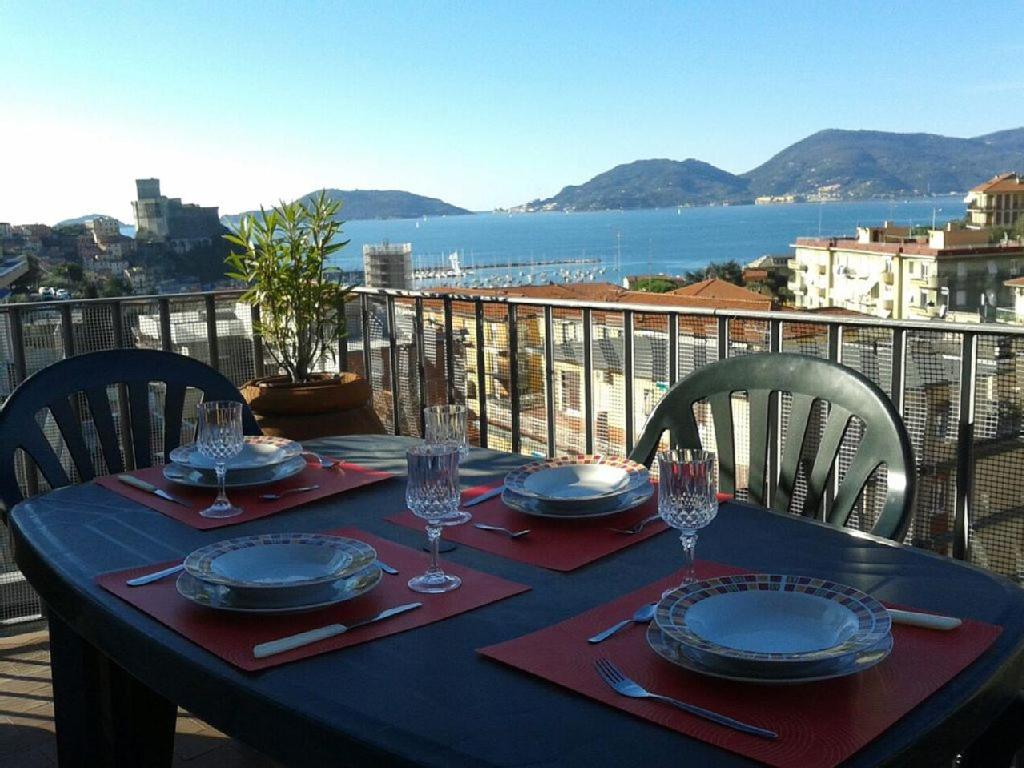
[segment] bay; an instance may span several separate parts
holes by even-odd
[[[593,280],[620,283],[624,276],[636,274],[679,274],[715,261],[736,260],[744,264],[764,254],[791,254],[796,237],[853,235],[857,226],[877,226],[887,220],[899,226],[943,224],[964,217],[965,202],[960,197],[935,197],[922,199],[746,206],[652,209],[645,210],[522,214],[493,213],[413,219],[347,221],[343,232],[352,242],[334,258],[334,264],[346,270],[362,269],[362,245],[387,242],[412,244],[415,268],[448,268],[448,254],[458,251],[462,267],[470,269],[477,283],[491,277],[495,283],[507,276],[522,284],[532,272],[535,282]]]

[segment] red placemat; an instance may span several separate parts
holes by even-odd
[[[667,527],[661,520],[652,521],[638,535],[617,534],[612,528],[627,528],[649,516],[657,513],[657,492],[647,502],[627,512],[603,518],[566,520],[533,517],[509,508],[497,497],[469,508],[474,520],[463,525],[445,528],[443,538],[510,559],[557,571],[568,572],[665,531]],[[425,523],[407,510],[387,518],[389,522],[419,530]],[[503,527],[514,531],[527,529],[531,532],[525,536],[512,539],[498,532],[479,530],[472,525],[476,522]],[[468,501],[502,484],[492,483],[471,488],[463,493],[463,502]]]
[[[106,574],[96,578],[99,585],[218,657],[244,670],[257,671],[423,626],[529,590],[529,587],[450,563],[444,563],[445,570],[463,578],[462,586],[452,592],[436,595],[422,595],[407,588],[408,579],[424,571],[429,563],[427,554],[402,546],[357,529],[348,528],[326,532],[358,539],[373,546],[381,560],[399,570],[399,575],[384,574],[379,585],[366,594],[347,602],[309,613],[285,615],[250,615],[215,611],[198,606],[178,595],[174,578],[170,577],[141,587],[128,587],[125,580],[170,566],[175,563],[154,564]],[[317,643],[262,659],[252,656],[253,645],[330,624],[354,622],[394,606],[419,601],[424,606],[398,616]]]
[[[329,496],[347,491],[390,478],[392,473],[367,469],[358,465],[342,462],[343,473],[325,469],[318,465],[308,465],[297,475],[270,485],[227,490],[232,502],[242,507],[243,513],[235,518],[213,519],[200,516],[199,512],[213,501],[217,492],[211,489],[195,488],[172,483],[164,478],[160,466],[129,473],[156,486],[189,503],[192,507],[184,507],[118,481],[115,474],[96,478],[96,483],[113,492],[156,510],[195,529],[209,530],[252,521]],[[318,483],[319,489],[287,496],[275,501],[265,501],[258,498],[263,494]]]
[[[893,625],[894,647],[891,656],[877,666],[854,676],[816,683],[776,686],[736,683],[687,672],[658,657],[646,644],[644,627],[635,624],[597,646],[586,643],[586,638],[626,617],[642,604],[656,600],[663,590],[680,582],[680,572],[621,598],[556,625],[519,638],[479,650],[481,654],[533,674],[641,718],[736,753],[776,767],[829,768],[843,762],[901,718],[981,655],[1003,631],[1000,627],[968,620],[956,630],[940,631]],[[662,703],[630,699],[616,694],[599,679],[592,664],[601,656],[612,660],[624,673],[650,689],[779,733],[779,739],[772,741],[735,731],[686,714]],[[701,562],[697,566],[699,579],[744,572],[730,566]]]

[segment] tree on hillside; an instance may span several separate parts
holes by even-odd
[[[638,291],[656,293],[666,293],[671,291],[678,287],[677,283],[668,279],[654,277],[656,278],[644,278],[637,281],[635,289]]]
[[[690,270],[685,273],[685,278],[688,284],[699,282],[709,279],[719,279],[737,285],[743,286],[742,274],[744,269],[735,259],[724,262],[711,262],[707,266],[697,270]]]

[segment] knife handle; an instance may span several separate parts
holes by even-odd
[[[960,619],[955,617],[945,616],[894,609],[889,608],[888,611],[893,622],[911,626],[915,626],[928,629],[949,630],[959,627],[962,623]]]
[[[116,479],[125,484],[147,492],[153,492],[157,490],[157,487],[141,479],[129,474],[118,474]]]
[[[326,626],[267,642],[255,645],[253,649],[254,658],[262,658],[291,650],[330,638],[343,633],[349,629],[343,624],[332,624]]]

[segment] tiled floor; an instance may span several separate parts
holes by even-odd
[[[7,768],[54,768],[57,764],[50,679],[48,634],[44,631],[8,638],[0,637],[0,766]],[[179,711],[175,741],[174,767],[179,768],[272,768],[278,764],[249,748],[227,737],[184,711]]]

